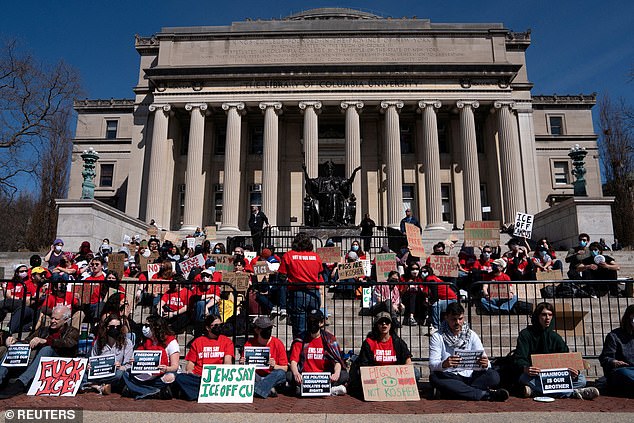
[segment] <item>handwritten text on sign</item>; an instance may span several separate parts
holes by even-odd
[[[408,243],[408,247],[412,255],[421,259],[426,258],[426,256],[422,242],[422,236],[421,238],[420,228],[410,223],[405,223],[406,234]]]
[[[379,282],[383,282],[387,281],[388,276],[391,271],[396,270],[396,253],[385,253],[383,254],[376,254],[376,270],[377,278]]]
[[[366,401],[418,401],[420,398],[414,374],[414,369],[412,365],[397,365],[393,366],[360,367],[364,397]]]
[[[35,376],[27,394],[33,396],[75,396],[79,388],[87,368],[87,360],[83,358],[42,357]]]
[[[517,212],[515,217],[514,230],[513,235],[530,239],[532,235],[532,231],[534,219],[534,215],[518,212]]]
[[[500,235],[499,230],[500,226],[499,221],[465,221],[464,228],[464,246],[469,247],[476,247],[488,245],[489,246],[498,246],[500,242]]]
[[[198,403],[253,403],[253,398],[255,375],[255,366],[249,365],[205,365],[203,368],[198,399]]]
[[[183,261],[179,264],[182,273],[186,279],[193,268],[197,268],[196,267],[200,268],[204,268],[205,260],[202,254],[199,254],[195,256]]]
[[[438,255],[430,255],[430,265],[434,270],[434,275],[442,277],[458,277],[458,258],[454,256]]]
[[[234,258],[232,255],[220,254],[215,254],[208,257],[216,263],[215,267],[216,271],[225,272],[233,272],[234,268],[233,263]]]
[[[317,253],[320,257],[323,263],[337,263],[341,261],[341,251],[340,247],[317,247]]]
[[[363,263],[360,261],[355,262],[338,264],[338,271],[339,279],[347,279],[357,277],[363,277],[365,274]]]

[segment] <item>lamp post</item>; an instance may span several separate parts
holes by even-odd
[[[99,158],[97,151],[96,152],[91,146],[88,150],[84,150],[81,156],[84,162],[82,174],[83,178],[81,199],[94,199],[94,195],[95,185],[93,180],[96,175],[95,164]]]
[[[572,173],[576,178],[573,184],[574,188],[574,196],[587,196],[585,174],[586,174],[586,170],[584,166],[584,160],[587,153],[586,149],[578,145],[580,144],[575,144],[571,149],[568,155],[573,161],[574,170],[573,168]]]

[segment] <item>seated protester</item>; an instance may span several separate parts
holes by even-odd
[[[519,382],[522,386],[522,396],[526,398],[533,396],[543,396],[542,386],[539,374],[542,369],[532,366],[531,355],[536,354],[567,353],[569,349],[562,337],[551,329],[551,325],[554,309],[553,305],[547,302],[542,302],[536,306],[531,319],[532,324],[521,331],[518,337],[514,358],[515,365],[523,369]],[[599,391],[593,387],[586,387],[586,379],[579,369],[569,369],[572,375],[574,393],[564,393],[548,394],[548,396],[559,397],[571,397],[581,399],[593,399],[599,396]]]
[[[269,303],[271,311],[271,319],[279,316],[280,320],[284,320],[287,316],[287,308],[286,304],[287,298],[287,288],[285,284],[280,283],[280,278],[278,272],[281,259],[275,254],[271,248],[264,248],[259,259],[257,256],[251,264],[255,264],[257,261],[266,261],[270,272],[265,278],[269,286],[268,294],[266,299]]]
[[[520,245],[521,240],[513,239],[508,242],[509,251],[505,253],[503,258],[507,261],[507,267],[506,272],[512,280],[520,281],[521,280],[534,280],[534,273],[532,263],[528,256],[530,249],[526,240],[522,239],[525,245]]]
[[[245,271],[249,273],[253,273],[253,269],[249,260],[245,260],[245,254],[244,256],[245,250],[241,247],[235,247],[233,253],[234,261],[240,259],[244,261],[244,271]]]
[[[108,270],[106,273],[106,278],[104,282],[92,287],[90,301],[90,310],[93,320],[98,319],[101,314],[106,302],[110,295],[116,292],[120,293],[121,300],[122,304],[125,300],[125,288],[120,283],[120,279],[117,273],[113,270]]]
[[[428,266],[424,266],[421,270],[421,274],[424,282],[434,282],[439,285],[425,286],[431,306],[430,315],[431,313],[431,325],[429,328],[429,333],[433,333],[440,326],[441,316],[445,311],[448,305],[457,301],[457,294],[452,288],[439,278],[435,276],[432,268]]]
[[[66,283],[56,282],[52,282],[49,289],[44,296],[43,301],[39,310],[41,312],[37,326],[48,326],[48,316],[52,316],[52,312],[55,307],[59,305],[64,305],[72,311],[72,320],[70,323],[74,328],[79,328],[84,317],[84,313],[80,310],[81,306],[81,301],[78,293],[73,293],[72,291],[68,291],[68,287]]]
[[[50,250],[43,259],[47,264],[48,270],[51,271],[56,267],[57,267],[61,259],[61,258],[65,256],[65,252],[63,250],[64,245],[64,241],[58,238],[54,240],[53,244],[50,246]]]
[[[186,287],[180,285],[177,281],[185,282],[181,275],[175,275],[174,280],[169,283],[169,289],[162,295],[158,305],[158,314],[162,316],[167,322],[175,333],[182,333],[189,323],[189,318],[188,314],[191,295],[191,291]]]
[[[198,277],[194,278],[194,285],[191,298],[195,314],[195,322],[201,324],[208,315],[218,315],[218,303],[220,299],[220,285],[211,285],[212,282],[222,282],[222,273],[216,272],[210,268],[202,271]]]
[[[372,292],[371,303],[372,301],[371,313],[375,315],[383,311],[387,312],[394,318],[404,312],[405,307],[401,300],[400,286],[398,285],[400,281],[398,272],[394,270],[389,273],[387,281],[387,284],[379,284],[375,286]]]
[[[58,305],[53,308],[49,326],[42,326],[24,339],[24,343],[30,344],[32,351],[32,359],[30,363],[16,380],[0,390],[0,399],[10,398],[24,392],[35,376],[42,357],[75,357],[77,353],[79,336],[79,330],[70,325],[71,315],[70,309],[63,305]],[[0,365],[0,385],[8,374],[8,368]],[[7,346],[21,342],[9,336],[6,341]]]
[[[94,255],[92,251],[91,250],[91,246],[89,241],[83,241],[80,246],[78,253],[76,253],[73,257],[73,261],[76,263],[80,261],[88,261],[94,257]]]
[[[627,307],[620,321],[620,327],[610,332],[606,337],[599,360],[607,380],[608,391],[617,396],[627,396],[634,399],[634,304]]]
[[[287,381],[291,387],[296,386],[299,393],[302,382],[302,372],[330,372],[332,385],[331,394],[336,395],[345,395],[346,391],[344,384],[348,381],[349,377],[341,353],[340,348],[333,334],[325,330],[325,323],[324,314],[318,309],[313,309],[308,313],[307,330],[294,340],[291,349],[289,364],[290,369],[287,374]]]
[[[15,269],[13,278],[8,282],[4,291],[4,298],[0,303],[0,322],[3,322],[8,312],[12,313],[9,324],[9,331],[11,334],[30,328],[33,321],[33,310],[31,307],[35,305],[37,294],[37,286],[28,276],[28,267],[24,264],[20,264]],[[24,316],[22,320],[22,307],[26,305]]]
[[[176,385],[180,390],[180,398],[191,401],[197,400],[199,393],[201,379],[204,365],[211,364],[232,364],[234,356],[234,346],[232,340],[221,334],[223,325],[222,321],[218,315],[208,315],[204,321],[205,335],[198,337],[194,339],[186,356],[187,363],[186,364],[185,373],[179,373],[176,377]]]
[[[497,371],[493,370],[487,356],[484,352],[478,362],[480,368],[476,370],[460,370],[461,357],[455,354],[455,350],[485,351],[479,337],[464,320],[464,308],[458,303],[452,303],[447,306],[445,319],[437,332],[431,335],[429,346],[429,354],[430,382],[433,388],[437,390],[443,398],[478,401],[483,400],[504,402],[509,398],[509,393],[504,389],[494,390],[501,380]]]
[[[90,261],[89,266],[90,272],[90,276],[83,278],[83,281],[98,281],[105,280],[105,276],[104,269],[105,259],[100,256],[96,256]]]
[[[474,281],[473,276],[473,272],[475,264],[477,259],[473,251],[473,247],[465,247],[463,246],[460,251],[458,255],[458,277],[457,284],[458,288],[468,291]]]
[[[174,382],[179,368],[180,350],[178,343],[172,331],[164,318],[156,316],[148,316],[142,330],[144,339],[138,350],[162,351],[161,360],[158,373],[131,374],[129,371],[124,373],[123,378],[125,385],[122,396],[132,396],[136,399],[152,398],[171,399],[172,395],[170,384]]]
[[[362,260],[367,259],[366,254],[361,248],[360,244],[358,240],[354,240],[351,244],[351,248],[347,254],[354,252],[357,257]]]
[[[425,281],[421,274],[419,262],[412,262],[406,270],[402,280],[410,285],[400,285],[402,289],[402,299],[404,306],[404,315],[402,323],[403,326],[417,326],[419,322],[424,323],[427,316],[427,306],[426,291],[425,287],[419,284]]]
[[[273,324],[269,317],[265,316],[257,316],[253,323],[253,329],[254,337],[246,341],[244,347],[269,347],[269,369],[260,369],[256,370],[254,393],[260,397],[264,398],[277,396],[276,388],[283,388],[286,384],[286,373],[288,370],[288,360],[285,347],[281,340],[272,335]],[[240,365],[245,363],[244,352],[240,359]]]
[[[554,270],[555,262],[549,254],[548,248],[541,246],[535,251],[532,261],[535,272],[548,272]],[[561,265],[560,261],[557,262]]]
[[[578,280],[587,279],[585,272],[584,273],[585,267],[581,262],[591,256],[588,246],[590,239],[589,235],[585,233],[581,233],[578,235],[579,245],[569,250],[564,262],[569,263],[568,278],[572,280]]]
[[[492,297],[490,292],[491,284],[482,284],[482,296],[480,304],[481,309],[487,312],[500,313],[498,312],[510,313],[518,299],[514,285],[509,283],[499,288],[500,297]],[[507,263],[502,259],[495,259],[492,266],[494,276],[491,280],[491,282],[510,282],[511,278],[507,274],[503,273]]]
[[[56,281],[61,280],[67,281],[74,280],[76,276],[78,271],[78,267],[69,260],[66,256],[62,256],[60,260],[58,265],[52,270],[52,280]]]
[[[335,266],[333,270],[333,275],[332,280],[336,281],[334,291],[337,295],[337,298],[348,299],[355,299],[355,294],[356,288],[355,283],[359,283],[362,278],[356,277],[352,278],[340,279],[338,272],[338,266]],[[353,251],[349,251],[344,260],[347,263],[354,263],[360,260],[359,256]]]
[[[589,245],[590,256],[584,259],[577,268],[582,271],[586,275],[583,279],[590,280],[609,280],[616,281],[620,267],[612,257],[607,255],[603,255],[603,250],[599,242],[594,242]],[[609,292],[613,296],[623,296],[616,283],[604,283],[600,284],[585,285],[591,287],[595,294],[601,296],[605,295]]]
[[[127,369],[129,364],[133,357],[133,351],[134,347],[132,342],[126,335],[123,323],[118,314],[109,314],[105,319],[98,327],[98,331],[90,355],[91,357],[113,355],[115,356],[115,375],[110,377],[97,379],[93,381],[88,381],[88,372],[86,372],[81,388],[85,391],[91,389],[95,390],[102,394],[109,394],[112,390],[119,391],[123,388],[123,375]]]
[[[474,281],[490,281],[493,276],[492,273],[493,253],[493,249],[488,245],[483,247],[479,259],[474,262],[473,269],[473,276]]]

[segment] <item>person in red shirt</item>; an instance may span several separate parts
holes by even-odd
[[[281,340],[272,335],[272,330],[274,325],[268,316],[257,316],[253,323],[253,327],[254,337],[245,342],[244,347],[269,347],[269,355],[268,368],[256,370],[254,393],[262,398],[273,397],[277,396],[276,387],[283,387],[286,383],[286,373],[288,369],[288,361],[285,347]],[[243,353],[240,359],[240,364],[245,364],[245,354]]]
[[[188,313],[190,300],[192,293],[187,287],[179,287],[178,283],[174,280],[169,283],[169,289],[162,295],[158,305],[158,313],[164,317],[173,330],[177,333],[181,333],[185,329],[189,322],[189,318]]]
[[[119,303],[124,303],[126,298],[125,293],[125,288],[120,283],[120,279],[116,272],[112,270],[108,270],[106,273],[106,277],[104,283],[97,284],[92,287],[90,298],[90,308],[93,321],[94,320],[98,319],[101,315],[107,300],[111,293],[110,291],[116,291],[120,293]]]
[[[220,299],[221,290],[219,285],[211,285],[212,282],[222,282],[222,272],[215,272],[211,269],[206,269],[194,278],[194,283],[191,300],[192,300],[192,307],[195,311],[195,320],[199,327],[202,323],[207,315],[218,315],[218,303]]]
[[[36,326],[47,325],[50,317],[54,308],[59,305],[63,305],[72,310],[72,320],[71,325],[74,327],[79,328],[85,314],[80,309],[81,305],[81,301],[78,294],[71,291],[68,291],[66,283],[62,283],[52,282],[50,290],[46,294],[40,309],[40,323]]]
[[[180,388],[181,398],[192,401],[198,398],[203,369],[204,365],[211,364],[232,364],[235,353],[233,342],[227,337],[221,334],[223,323],[219,315],[210,315],[205,318],[204,325],[206,334],[195,339],[192,343],[186,357],[187,362],[185,372],[177,375],[176,380],[176,385]]]
[[[35,301],[37,291],[37,287],[28,276],[28,267],[24,264],[20,264],[15,269],[13,278],[6,286],[4,293],[4,300],[0,301],[0,322],[4,320],[8,312],[12,313],[9,325],[9,332],[14,333],[19,331],[21,325],[20,322],[22,306],[26,305],[23,328],[33,321],[33,312],[31,308]]]
[[[423,266],[421,270],[421,275],[425,282],[434,282],[438,285],[425,286],[431,306],[431,326],[429,329],[430,334],[434,333],[439,328],[441,314],[445,312],[447,305],[457,301],[457,297],[456,293],[449,284],[443,281],[435,275],[433,269],[428,266]]]
[[[492,272],[492,264],[493,260],[492,257],[493,251],[491,247],[487,245],[482,248],[482,252],[479,259],[475,261],[473,265],[474,281],[489,281],[493,277]]]
[[[488,313],[500,313],[509,314],[518,299],[516,294],[514,285],[509,283],[501,284],[486,284],[482,285],[481,310]],[[493,276],[490,282],[510,282],[511,278],[504,272],[506,265],[506,261],[502,259],[495,259],[492,265],[493,269]],[[491,286],[497,288],[494,295],[491,295]]]
[[[308,315],[308,328],[301,338],[295,339],[291,347],[289,370],[287,374],[287,382],[292,386],[301,387],[302,381],[302,372],[330,372],[333,387],[331,391],[332,395],[344,395],[346,391],[344,384],[348,382],[349,376],[342,358],[339,346],[334,335],[325,330],[325,319],[323,313],[318,309],[312,309]]]

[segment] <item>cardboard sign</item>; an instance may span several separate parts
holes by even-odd
[[[412,365],[392,365],[388,366],[360,367],[364,399],[367,401],[376,401],[380,402],[389,401],[419,401],[420,398]]]
[[[148,280],[152,280],[155,275],[160,271],[161,265],[160,263],[151,263],[153,264],[147,263]]]
[[[469,247],[478,247],[487,245],[493,247],[499,246],[500,240],[500,226],[499,221],[465,221],[464,226],[464,246]]]
[[[561,271],[559,270],[553,270],[549,271],[537,271],[536,274],[536,279],[539,281],[562,280],[563,280],[563,275]]]
[[[234,270],[233,262],[234,258],[232,255],[222,254],[212,255],[208,257],[216,263],[215,267],[216,271],[223,272],[233,272]]]
[[[390,272],[396,270],[396,253],[384,253],[382,254],[377,254],[375,257],[376,262],[376,266],[377,282],[386,282]]]
[[[301,397],[324,396],[331,396],[331,382],[330,378],[331,374],[328,372],[304,372],[302,374]]]
[[[458,257],[453,256],[441,255],[430,255],[430,265],[433,269],[436,276],[443,277],[458,277]]]
[[[123,277],[124,271],[125,253],[117,253],[113,254],[108,254],[108,269],[116,272],[119,278]]]
[[[354,262],[338,264],[338,274],[339,280],[352,278],[357,277],[363,277],[365,274],[363,263],[359,261]]]
[[[258,276],[263,275],[267,275],[271,273],[271,270],[268,264],[270,264],[268,262],[264,261],[258,261],[252,266],[253,268],[254,274]]]
[[[250,365],[254,365],[258,369],[269,369],[270,349],[269,347],[261,347],[245,346],[244,349],[245,364]]]
[[[159,255],[158,251],[153,251],[148,258],[141,255],[139,260],[140,262],[141,270],[144,271],[148,271],[148,264],[153,264],[155,260],[159,257]]]
[[[194,237],[187,237],[186,240],[187,244],[187,248],[192,249],[194,249],[196,245],[196,238]]]
[[[247,291],[248,287],[249,289],[250,275],[247,273],[242,272],[240,273],[232,272],[223,273],[223,278],[222,276],[223,281],[228,283],[233,286],[234,286],[237,291],[242,292]]]
[[[320,257],[322,263],[338,263],[342,261],[342,256],[340,247],[335,246],[331,247],[321,247],[317,248],[317,253]]]
[[[571,373],[567,368],[562,368],[560,369],[554,369],[540,372],[539,374],[542,387],[543,394],[560,393],[569,393],[573,391],[573,385]]]
[[[204,231],[206,235],[206,239],[214,239],[216,236],[216,226],[205,226]]]
[[[462,370],[469,370],[482,369],[478,362],[484,353],[484,350],[470,350],[456,349],[453,353],[461,358],[460,364],[455,369]]]
[[[584,370],[584,365],[581,352],[572,352],[570,353],[540,354],[531,355],[531,362],[533,367],[537,367],[541,370],[545,370],[565,368],[570,368],[578,370]]]
[[[518,212],[517,211],[515,219],[513,236],[517,236],[526,238],[530,239],[532,235],[532,229],[534,221],[534,215]]]
[[[2,366],[7,367],[24,367],[28,366],[31,349],[29,344],[14,344],[9,346],[6,354],[2,363]]]
[[[154,226],[150,226],[147,230],[147,235],[150,237],[154,238],[158,236],[158,227]]]
[[[159,373],[159,366],[161,362],[162,355],[162,351],[144,350],[134,350],[133,353],[133,361],[131,369],[131,374],[150,373]]]
[[[201,381],[199,390],[198,403],[252,403],[254,390],[255,376],[255,366],[249,365],[205,365],[203,368]]]
[[[32,396],[65,396],[74,397],[77,393],[86,371],[87,367],[87,359],[80,358],[42,357],[37,368],[37,372],[29,389],[27,395]]]
[[[490,298],[496,298],[507,299],[512,298],[513,284],[509,284],[503,283],[499,284],[491,282],[493,283],[489,283],[488,290]]]
[[[95,356],[88,359],[89,366],[88,373],[88,379],[91,380],[115,376],[116,364],[116,360],[115,355],[104,355],[102,356]]]
[[[164,241],[168,241],[175,245],[179,246],[180,244],[180,235],[177,233],[166,231],[164,237]]]
[[[408,247],[410,251],[410,254],[421,259],[421,260],[426,258],[425,251],[422,242],[422,238],[421,233],[419,227],[410,223],[405,223],[406,234],[408,243]]]
[[[364,270],[364,274],[366,277],[370,277],[371,275],[372,265],[370,259],[361,259],[359,260],[363,265]]]
[[[95,290],[98,285],[97,284],[83,283],[76,283],[72,285],[72,291],[74,296],[76,293],[80,300],[81,304],[90,304],[90,300],[93,290]]]
[[[205,264],[205,260],[202,254],[198,254],[198,255],[183,261],[179,263],[180,268],[182,273],[185,278],[188,278],[189,274],[194,267],[204,268]]]

